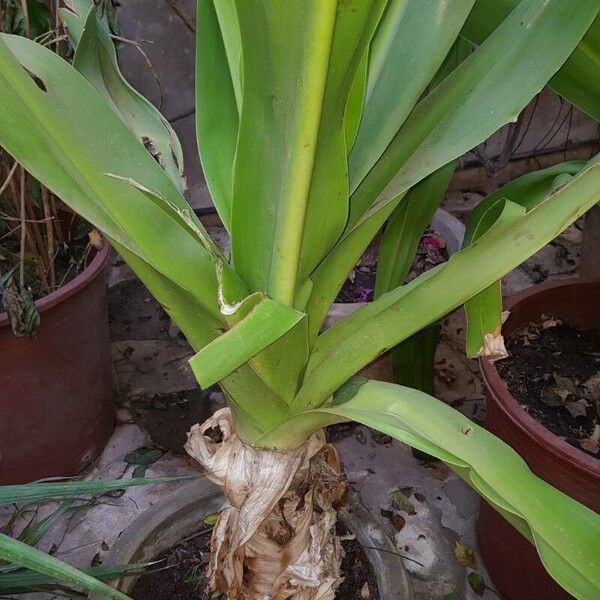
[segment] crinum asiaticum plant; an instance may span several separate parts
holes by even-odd
[[[373,359],[465,304],[469,318],[469,353],[501,354],[499,280],[600,200],[600,156],[587,163],[569,163],[518,179],[479,205],[472,216],[464,249],[444,264],[402,285],[418,240],[451,177],[455,159],[514,118],[547,82],[596,118],[600,117],[598,1],[590,0],[199,0],[197,8],[196,121],[202,166],[212,198],[231,239],[231,259],[218,250],[184,200],[180,146],[169,126],[120,76],[112,43],[88,0],[69,0],[62,16],[76,50],[73,67],[32,41],[9,36],[0,37],[0,144],[70,206],[99,227],[183,331],[196,353],[189,363],[202,388],[218,383],[230,406],[190,432],[187,449],[223,489],[229,501],[213,531],[210,583],[229,598],[330,599],[339,581],[340,550],[333,526],[344,492],[335,450],[324,442],[325,425],[355,419],[445,461],[535,545],[551,576],[578,598],[593,598],[600,588],[600,517],[534,476],[513,450],[448,406],[415,389],[352,377]],[[380,249],[377,298],[325,332],[321,329],[330,304],[370,241],[387,222]]]

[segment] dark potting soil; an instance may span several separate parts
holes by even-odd
[[[162,560],[167,568],[139,578],[131,595],[136,600],[223,600],[224,596],[211,596],[206,589],[206,571],[209,559],[211,528],[207,527],[170,549],[160,554],[157,560]],[[380,600],[375,576],[359,543],[355,540],[342,541],[345,555],[342,565],[342,573],[345,578],[336,595],[336,600],[356,600],[363,597],[369,600]],[[361,595],[362,590],[368,591],[369,596]],[[338,531],[341,535],[344,531]]]
[[[77,228],[77,236],[64,243],[56,243],[54,259],[55,279],[55,287],[48,290],[44,289],[38,270],[37,263],[31,253],[27,254],[25,260],[24,276],[25,288],[29,290],[34,301],[38,300],[73,280],[88,266],[95,254],[95,250],[89,243],[88,231],[90,226],[82,222]],[[8,244],[0,247],[0,274],[5,272],[16,266],[18,273],[19,255],[19,248],[14,244]],[[0,291],[0,312],[2,312],[2,295]]]
[[[370,247],[361,261],[345,282],[335,301],[339,303],[348,303],[369,302],[373,300],[376,274],[376,265],[364,257],[376,255],[376,249]],[[445,240],[430,227],[428,227],[419,244],[411,270],[406,278],[407,282],[411,280],[436,265],[448,259]]]
[[[512,394],[529,414],[553,433],[596,458],[600,458],[595,442],[589,438],[600,421],[600,329],[579,331],[558,319],[544,315],[540,323],[532,323],[511,335],[506,344],[511,357],[496,363],[497,369]]]

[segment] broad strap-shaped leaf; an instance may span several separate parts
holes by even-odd
[[[67,7],[59,9],[60,17],[68,32],[70,41],[75,50],[73,65],[95,88],[116,111],[141,142],[168,174],[182,192],[186,186],[183,177],[183,155],[180,143],[170,124],[153,105],[130,85],[120,72],[115,47],[109,33],[97,14],[97,9],[92,0],[68,0]]]
[[[514,120],[529,101],[540,90],[570,55],[600,11],[597,0],[583,0],[573,3],[556,0],[522,0],[489,37],[456,69],[417,105],[378,161],[353,194],[349,227],[366,218],[428,175],[478,144],[503,125]]]
[[[315,156],[304,223],[298,282],[302,284],[340,237],[346,225],[349,207],[349,199],[346,127],[346,116],[351,90],[356,94],[361,93],[360,69],[366,67],[364,60],[374,33],[386,4],[387,0],[377,0],[369,2],[339,2],[333,34]],[[362,104],[362,97],[353,98],[353,102]],[[352,89],[357,80],[358,89]]]
[[[45,575],[56,581],[68,583],[80,588],[95,592],[103,596],[117,600],[130,600],[129,597],[106,584],[83,572],[22,542],[0,533],[0,558]]]
[[[436,0],[424,2],[420,0],[394,0],[389,3],[381,24],[373,43],[370,61],[365,104],[357,137],[349,158],[350,178],[350,190],[354,191],[383,153],[400,128],[442,64],[459,33],[473,5],[476,0]]]
[[[0,142],[24,167],[72,208],[114,240],[197,299],[206,313],[220,317],[217,301],[217,283],[213,258],[203,242],[183,233],[181,225],[156,203],[151,202],[142,190],[125,182],[131,178],[181,211],[190,211],[189,206],[171,180],[114,111],[81,74],[51,51],[22,37],[1,35],[0,43]],[[199,230],[204,230],[194,213],[189,213]]]
[[[233,262],[236,270],[252,291],[264,291],[275,300],[291,306],[294,302],[303,231],[299,224],[305,219],[327,78],[331,45],[337,10],[337,0],[236,0],[242,48],[243,98],[235,163],[231,233]]]
[[[430,175],[411,189],[396,208],[387,223],[382,238],[377,259],[377,269],[374,298],[403,284],[414,261],[416,250],[425,229],[442,200],[455,170],[457,164],[453,161]],[[440,325],[431,325],[395,346],[391,351],[394,380],[398,383],[419,389],[428,393],[433,392],[434,366],[434,358],[439,339]]]
[[[219,25],[217,9],[214,0],[197,0],[196,37],[196,112],[195,116],[197,140],[204,176],[213,201],[225,227],[231,232],[231,221],[233,186],[233,168],[239,125],[238,100],[241,104],[241,90],[239,66],[239,55],[236,62],[235,35],[231,33],[224,38],[229,40],[228,46],[232,63],[228,63],[228,56]],[[223,22],[227,21],[230,25],[228,31],[236,31],[237,19],[234,0],[216,0]],[[229,72],[237,65],[238,72]]]
[[[529,210],[544,200],[560,185],[564,184],[586,164],[579,162],[561,163],[561,164],[525,175],[507,184],[478,204],[470,214],[466,229],[463,248],[473,243],[494,225],[501,214],[506,200]],[[467,356],[487,355],[493,359],[503,357],[505,352],[501,336],[502,314],[502,303],[501,282],[497,281],[480,293],[465,302],[465,308],[467,324],[466,343]]]
[[[550,80],[549,85],[559,94],[597,120],[600,120],[600,18],[596,18],[581,41],[554,77]],[[462,32],[463,35],[477,44],[481,44],[492,32],[496,27],[521,0],[477,0]]]
[[[206,388],[218,382],[250,360],[287,333],[302,320],[306,318],[304,314],[268,298],[264,297],[254,306],[247,316],[226,332],[204,347],[189,361],[193,372],[202,388]],[[276,364],[270,366],[276,369]]]
[[[398,197],[394,202],[390,203],[381,210],[374,214],[361,225],[343,237],[311,275],[312,287],[306,309],[309,319],[309,337],[312,346],[317,337],[324,322],[328,311],[344,282],[363,254],[365,250],[397,206],[402,201],[402,197]]]
[[[516,118],[519,112],[559,67],[579,40],[599,9],[595,2],[588,0],[578,3],[574,14],[561,0],[551,0],[540,6],[537,0],[524,0],[478,49],[462,62],[467,49],[454,46],[450,54],[458,52],[454,63],[460,65],[452,71],[453,61],[447,57],[432,81],[433,90],[416,106],[394,139],[352,197],[349,223],[341,239],[311,276],[313,286],[307,308],[310,318],[311,340],[319,330],[327,310],[345,279],[373,236],[405,193],[414,185],[484,139],[503,124]],[[359,240],[365,243],[360,249]]]
[[[432,174],[413,187],[402,200],[389,218],[385,228],[378,254],[377,263],[377,271],[375,287],[375,298],[387,292],[404,283],[412,265],[421,238],[426,228],[443,199],[456,167],[456,162],[453,161]]]
[[[535,545],[544,565],[552,577],[570,593],[581,600],[597,598],[600,591],[600,515],[559,491],[534,475],[520,456],[508,445],[443,402],[416,390],[388,383],[363,380],[351,381],[336,394],[331,405],[300,414],[260,441],[268,448],[275,443],[292,447],[305,438],[310,431],[341,420],[352,420],[376,429],[444,461],[519,531]]]
[[[304,383],[294,403],[295,407],[313,406],[321,404],[346,380],[381,354],[462,304],[488,287],[546,244],[600,200],[600,155],[597,155],[574,177],[539,204],[516,219],[508,218],[504,224],[497,223],[475,243],[455,254],[445,263],[425,273],[408,284],[392,291],[363,307],[322,334],[315,345],[308,365]]]

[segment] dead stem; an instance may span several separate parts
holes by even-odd
[[[151,45],[153,42],[149,40],[134,41],[124,37],[113,34],[111,34],[111,38],[116,41],[124,43],[133,46],[141,53],[152,74],[157,86],[159,94],[159,102],[158,109],[162,107],[164,100],[164,95],[162,85],[157,73],[150,59],[147,54],[143,49],[140,42],[150,43]]]
[[[27,0],[21,0],[21,5],[23,17],[25,35],[29,38],[30,36],[30,26],[29,13],[28,9]]]
[[[47,248],[46,246],[48,260],[47,264],[48,268],[47,272],[50,278],[50,285],[53,289],[56,284],[55,268],[54,263],[54,232],[53,221],[49,199],[49,194],[48,190],[45,186],[41,186],[41,194],[45,225],[46,227],[46,238]]]
[[[0,187],[0,196],[7,189],[10,184],[15,172],[16,172],[18,165],[19,164],[15,161],[13,165],[9,171],[7,177],[3,183]]]
[[[26,184],[25,171],[23,167],[20,167],[20,211],[21,221],[20,244],[19,269],[19,282],[22,288],[24,287],[24,270],[25,250],[26,232],[25,201],[26,197],[25,188]]]
[[[179,4],[178,0],[166,0],[167,3],[185,25],[192,33],[196,32],[195,24],[192,19],[190,19],[182,8]]]
[[[41,281],[42,289],[46,292],[48,292],[48,286],[47,277],[48,265],[46,257],[46,247],[39,227],[27,224],[28,234],[29,239],[32,249],[37,271]],[[36,214],[35,216],[34,208],[31,202],[26,202],[26,210],[28,218],[27,221],[35,220]]]

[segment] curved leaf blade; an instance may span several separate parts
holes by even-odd
[[[525,175],[507,184],[479,203],[471,213],[468,219],[463,247],[467,247],[473,243],[494,225],[499,217],[505,200],[509,201],[530,210],[548,197],[559,185],[563,184],[579,172],[585,163],[577,162],[569,162]],[[468,357],[475,357],[482,354],[497,358],[503,357],[505,351],[501,336],[502,316],[502,301],[501,282],[499,281],[465,302],[465,309],[467,325],[466,340],[466,349]]]
[[[484,290],[541,248],[598,202],[600,198],[600,155],[596,155],[577,175],[542,202],[517,219],[509,219],[505,226],[496,225],[477,241],[454,255],[445,263],[425,273],[408,284],[383,295],[323,333],[317,340],[310,358],[304,383],[293,404],[300,409],[321,404],[345,381],[378,356]]]
[[[595,0],[583,0],[574,4],[558,0],[522,0],[490,36],[440,84],[417,105],[378,161],[353,194],[350,227],[371,215],[434,171],[478,144],[503,125],[514,120],[529,101],[547,82],[566,60],[597,16],[600,8]]]
[[[185,190],[185,182],[183,176],[183,155],[180,143],[170,124],[152,104],[132,87],[123,76],[119,68],[115,47],[108,31],[98,16],[97,9],[92,0],[70,0],[71,8],[61,8],[58,13],[68,32],[72,45],[75,49],[73,65],[94,87],[114,109],[140,141],[159,163],[181,192]]]

